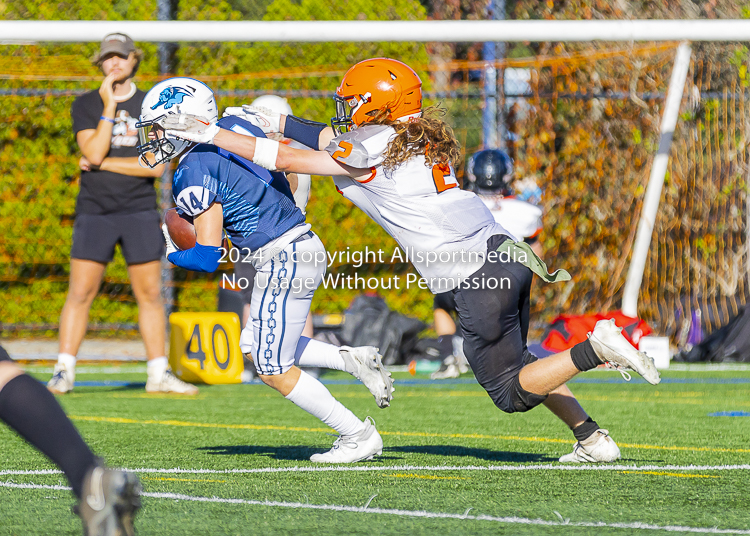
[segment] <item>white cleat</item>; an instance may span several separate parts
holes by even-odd
[[[619,371],[626,380],[630,381],[630,375],[626,371],[633,370],[643,377],[650,384],[655,385],[660,382],[660,375],[655,366],[653,359],[646,354],[635,349],[621,334],[622,329],[616,325],[614,319],[602,320],[597,322],[593,331],[587,335],[597,355],[606,365]]]
[[[382,454],[383,446],[382,438],[377,431],[371,418],[367,417],[364,422],[366,427],[359,434],[351,436],[339,436],[335,441],[331,450],[311,456],[310,461],[317,463],[353,463],[364,460],[371,460],[376,456]]]
[[[47,382],[47,387],[50,392],[57,394],[64,394],[73,390],[75,377],[75,369],[69,370],[63,364],[57,363],[54,368],[53,377]]]
[[[588,438],[582,442],[576,442],[572,453],[562,456],[558,461],[564,463],[599,463],[614,462],[620,458],[620,451],[617,445],[609,436],[607,430],[602,429],[598,429]]]
[[[451,379],[460,377],[461,372],[457,363],[456,362],[456,356],[451,355],[446,357],[441,366],[440,369],[434,372],[429,377],[434,380]]]
[[[185,382],[179,379],[173,374],[171,370],[167,369],[161,376],[156,378],[148,377],[146,385],[146,392],[151,393],[168,393],[190,395],[197,395],[199,391],[194,385]]]
[[[444,359],[442,364],[439,370],[431,374],[430,378],[434,380],[449,379],[457,378],[471,370],[463,356],[451,355]]]
[[[378,407],[383,408],[388,407],[393,397],[394,388],[391,374],[382,363],[382,357],[379,353],[377,348],[371,346],[357,347],[341,346],[340,352],[345,363],[346,371],[362,382],[370,391],[375,398]]]

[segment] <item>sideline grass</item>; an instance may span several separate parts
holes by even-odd
[[[623,465],[650,468],[646,470],[568,471],[538,469],[523,471],[486,471],[487,466],[550,465],[572,448],[572,434],[543,407],[524,414],[506,415],[496,409],[478,384],[468,383],[398,385],[391,409],[379,410],[364,387],[339,382],[329,385],[331,392],[361,417],[373,415],[386,443],[383,457],[366,465],[383,470],[252,473],[140,473],[147,493],[279,503],[275,505],[235,504],[147,497],[137,521],[140,534],[523,534],[666,534],[665,526],[693,527],[668,533],[710,533],[715,528],[736,533],[750,530],[750,502],[745,488],[750,472],[746,468],[721,471],[659,469],[666,466],[750,464],[750,417],[708,417],[713,412],[749,410],[750,385],[728,382],[750,380],[750,371],[692,371],[666,372],[663,377],[690,381],[658,385],[615,383],[570,383],[571,388],[588,411],[622,447]],[[146,394],[141,387],[80,387],[60,400],[92,447],[112,464],[131,468],[219,470],[310,467],[309,455],[329,448],[333,439],[320,423],[263,385],[203,386],[200,396],[177,398]],[[70,514],[71,493],[57,490],[0,488],[0,534],[79,534],[78,520]],[[4,427],[0,429],[0,470],[50,470],[53,466]],[[83,381],[145,381],[141,369],[106,367],[76,377]],[[62,474],[0,475],[0,482],[66,485]],[[387,513],[391,510],[470,516],[466,519],[429,518]],[[367,504],[370,511],[349,512],[311,509],[309,505],[363,508]],[[580,376],[588,381],[617,379],[613,373],[595,372]],[[448,465],[458,469],[437,471],[399,468]],[[610,524],[600,527],[564,525],[565,521]],[[346,380],[346,375],[332,374],[324,378]],[[529,525],[534,519],[557,525]],[[516,521],[471,518],[479,515]]]

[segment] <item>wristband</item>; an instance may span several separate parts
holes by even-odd
[[[216,271],[222,256],[222,248],[203,245],[196,242],[195,247],[185,250],[175,251],[167,255],[168,260],[172,263],[183,268],[190,270],[210,273]]]
[[[288,138],[290,138],[316,150],[319,148],[319,135],[327,126],[326,124],[307,120],[290,115],[287,115],[283,135]]]
[[[114,125],[116,120],[103,116],[104,115],[100,116],[100,120],[103,120],[110,123]]]
[[[255,138],[255,148],[254,155],[252,159],[253,163],[271,171],[276,171],[276,161],[279,149],[279,142],[265,138]]]

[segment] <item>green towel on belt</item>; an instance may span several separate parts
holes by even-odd
[[[545,263],[539,256],[534,253],[529,244],[522,242],[518,242],[508,239],[497,248],[497,252],[506,255],[508,259],[512,259],[524,265],[548,283],[553,283],[571,280],[570,274],[565,269],[559,269],[550,274]],[[521,252],[525,253],[526,262],[521,262],[524,257]]]

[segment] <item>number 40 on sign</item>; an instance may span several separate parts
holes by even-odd
[[[241,328],[238,316],[234,313],[172,313],[169,318],[171,330],[170,341],[170,364],[174,372],[180,379],[192,383],[223,384],[240,383],[243,369],[243,361],[239,346]]]

